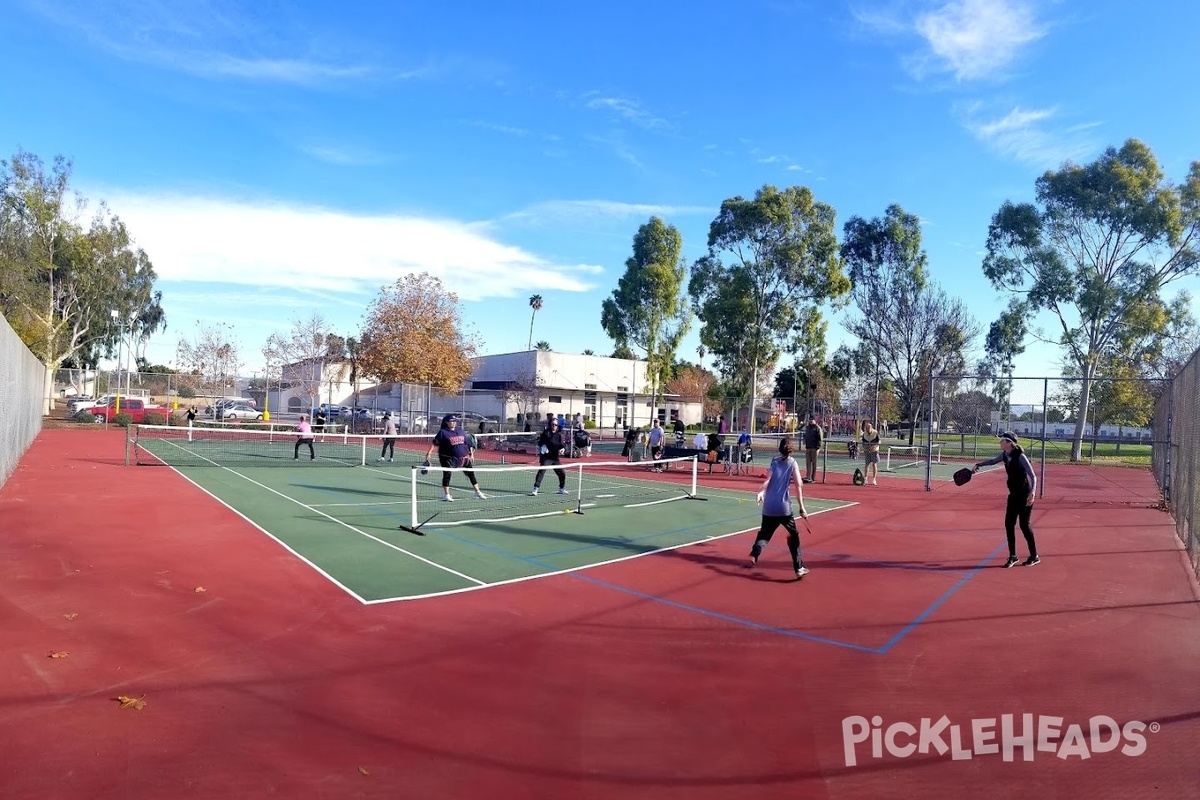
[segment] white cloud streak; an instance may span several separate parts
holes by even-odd
[[[511,296],[522,287],[533,286],[580,293],[593,287],[585,277],[601,271],[597,265],[555,263],[498,240],[488,233],[490,226],[443,219],[393,215],[358,216],[332,210],[195,197],[131,194],[105,192],[110,208],[114,209],[149,255],[160,278],[172,281],[202,282],[319,292],[371,295],[409,272],[429,272],[451,285],[464,301]]]
[[[1038,169],[1055,168],[1067,160],[1082,161],[1097,151],[1101,144],[1090,133],[1100,123],[1089,123],[1055,127],[1058,110],[1054,108],[1030,109],[1015,107],[1002,115],[985,118],[979,104],[966,108],[963,125],[992,151]]]
[[[913,63],[918,74],[926,71],[951,72],[961,81],[999,77],[1015,62],[1025,46],[1045,35],[1045,28],[1038,24],[1031,6],[1018,0],[955,0],[934,11],[918,15],[913,26],[928,46],[930,52]]]

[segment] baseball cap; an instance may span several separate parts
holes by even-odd
[[[443,417],[442,422],[443,425],[447,424],[451,421],[457,421],[458,417],[453,414],[448,414]]]
[[[1018,437],[1014,432],[1010,431],[1005,431],[997,435],[999,439],[1008,441],[1013,444],[1018,444]]]

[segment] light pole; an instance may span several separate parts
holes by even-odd
[[[118,354],[116,364],[116,385],[114,413],[120,413],[120,398],[121,386],[120,373],[122,362],[122,353],[124,334],[123,328],[118,323],[118,311],[115,309],[110,309],[110,316],[113,324],[117,327],[119,335]],[[108,390],[112,393],[111,381]]]

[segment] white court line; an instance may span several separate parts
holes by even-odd
[[[452,595],[572,573],[701,544],[740,535],[757,529],[757,526],[715,535],[710,535],[680,544],[550,572],[539,573],[500,581],[486,582],[464,575],[403,549],[382,541],[293,498],[288,497],[234,470],[206,459],[210,463],[301,506],[324,516],[362,535],[438,568],[461,576],[477,585],[428,593],[366,600],[344,585],[277,537],[175,468],[178,474],[274,540],[291,553],[364,605],[400,602]],[[698,485],[697,490],[705,489],[721,499],[744,501],[750,492],[723,487]],[[838,506],[808,513],[809,517],[859,504],[837,500]],[[376,470],[385,475],[392,474],[382,470]]]
[[[205,461],[246,481],[327,519],[379,544],[409,556],[428,565],[474,583],[481,587],[489,585],[488,583],[435,562],[359,529],[296,499],[263,484],[231,468],[219,464],[201,456]],[[271,533],[223,500],[191,479],[176,468],[172,467],[178,474],[265,533],[328,579],[360,602],[367,603],[371,602],[364,599]],[[193,452],[184,448],[178,447],[186,452]]]

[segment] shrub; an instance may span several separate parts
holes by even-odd
[[[155,412],[147,412],[144,416],[144,424],[149,425],[163,425],[167,424],[167,417],[163,414]]]
[[[112,417],[112,424],[121,427],[128,428],[132,423],[132,417],[126,413],[118,413]]]
[[[94,423],[94,415],[89,411],[85,409],[81,409],[72,416],[72,419],[77,422],[86,423]]]
[[[184,398],[196,398],[196,391],[191,387],[187,386],[181,386],[178,390],[178,396]]]

